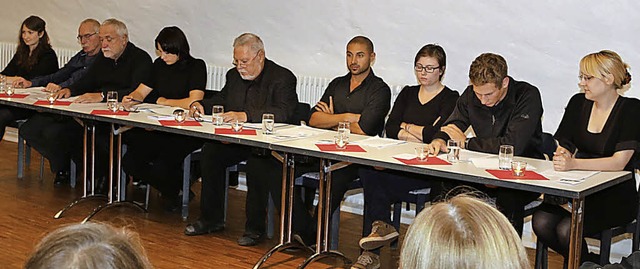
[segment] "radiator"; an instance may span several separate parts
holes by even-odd
[[[296,89],[298,96],[300,102],[308,103],[312,106],[316,104],[320,99],[326,87],[330,83],[330,78],[325,78],[309,76],[298,76]],[[229,68],[230,67],[216,66],[207,64],[207,90],[221,90],[225,82],[225,75]],[[9,62],[15,53],[16,43],[0,42],[0,66],[2,70]],[[62,49],[54,48],[57,55],[60,67],[67,63],[71,57],[75,55],[80,50]],[[401,86],[391,86],[392,104],[395,99],[402,88]]]

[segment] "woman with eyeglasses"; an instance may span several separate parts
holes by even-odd
[[[28,80],[38,76],[47,75],[58,71],[58,62],[56,54],[50,44],[48,35],[45,28],[46,24],[40,17],[34,16],[30,16],[23,21],[20,27],[19,36],[19,40],[16,52],[6,67],[0,72],[3,85],[11,85],[13,81],[21,77]],[[34,112],[27,109],[23,109],[4,106],[0,106],[0,139],[3,137],[6,125],[15,120],[28,118]]]
[[[631,82],[631,76],[628,71],[628,66],[616,52],[606,50],[586,55],[580,62],[579,86],[582,92],[575,95],[570,99],[561,122],[554,136],[559,144],[553,156],[554,169],[558,171],[581,170],[614,171],[633,171],[637,158],[636,154],[640,129],[636,119],[640,114],[640,100],[619,95],[618,91]],[[634,180],[630,180],[586,197],[584,202],[585,210],[582,235],[591,236],[609,228],[629,223],[634,220],[638,208],[638,198]],[[561,206],[544,204],[534,213],[532,221],[533,229],[540,241],[565,257],[565,264],[569,251],[571,214]],[[597,261],[597,255],[588,253],[586,242],[582,239],[582,261]]]
[[[192,103],[203,99],[206,85],[206,67],[203,60],[194,58],[190,54],[190,48],[185,34],[178,27],[172,26],[161,30],[155,40],[156,51],[159,57],[154,61],[151,77],[149,81],[141,83],[137,89],[130,94],[123,97],[123,104],[127,110],[142,102],[152,103],[184,109],[188,113],[189,107]],[[193,151],[201,147],[203,143],[200,139],[169,133],[135,129],[125,133],[125,140],[128,146],[123,162],[124,170],[137,180],[142,180],[151,184],[162,193],[164,208],[168,211],[176,211],[180,205],[179,193],[182,185],[182,167],[183,159]]]
[[[424,143],[429,143],[432,138],[452,112],[459,96],[458,92],[453,90],[442,84],[442,79],[445,73],[446,65],[446,55],[444,50],[440,45],[429,44],[422,47],[415,56],[414,63],[414,71],[419,85],[404,87],[396,99],[386,124],[385,129],[387,137],[401,140]],[[389,206],[403,198],[411,191],[430,187],[430,183],[422,177],[404,172],[390,171],[379,171],[372,168],[362,168],[359,173],[364,189],[364,194],[366,207],[363,234],[371,234],[359,241],[361,248],[365,250],[357,262],[358,266],[351,268],[370,268],[369,262],[379,262],[379,248],[398,237],[398,232],[391,225]]]

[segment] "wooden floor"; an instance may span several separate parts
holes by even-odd
[[[269,248],[277,243],[276,239],[269,240],[255,247],[242,247],[237,245],[236,239],[243,234],[245,192],[230,190],[228,222],[225,231],[216,234],[194,237],[187,237],[182,234],[185,224],[178,213],[171,214],[162,212],[157,198],[152,195],[149,213],[145,214],[129,208],[112,208],[98,214],[93,220],[129,226],[140,234],[148,255],[155,268],[250,268]],[[53,175],[46,166],[43,181],[39,177],[39,163],[40,157],[34,150],[31,164],[23,179],[16,179],[17,145],[3,140],[0,144],[0,242],[0,268],[20,268],[37,242],[48,232],[62,225],[81,221],[100,201],[86,201],[71,209],[60,220],[53,219],[54,214],[81,194],[82,187],[73,189],[68,186],[54,188],[52,181]],[[361,216],[342,212],[341,221],[340,250],[350,258],[355,260],[359,252],[357,245],[360,236],[362,220]],[[263,268],[296,268],[304,260],[303,253],[293,254],[277,253],[272,256]],[[382,254],[382,268],[397,268],[398,250],[391,251],[386,248]],[[339,261],[328,258],[319,263],[313,264],[307,268],[343,268]],[[192,187],[198,195],[190,207],[191,213],[190,220],[196,219],[199,211],[199,183]],[[550,254],[550,268],[561,268],[561,258],[555,254]],[[529,255],[533,265],[533,251],[529,249]],[[403,226],[400,234],[405,234],[407,226]],[[133,195],[143,197],[139,193]]]

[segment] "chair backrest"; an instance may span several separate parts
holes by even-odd
[[[542,152],[544,155],[546,160],[551,160],[553,157],[553,153],[556,151],[557,145],[556,141],[550,133],[542,133]]]
[[[310,117],[310,113],[311,107],[309,104],[303,102],[299,102],[296,107],[292,124],[301,125],[299,124],[304,124],[306,125]]]

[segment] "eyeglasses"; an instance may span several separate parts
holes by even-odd
[[[258,51],[254,57],[248,60],[242,60],[238,61],[237,59],[234,59],[232,62],[233,65],[237,67],[238,66],[246,66],[254,60],[259,55],[261,50],[258,50]]]
[[[589,81],[595,77],[593,76],[582,74],[580,74],[578,77],[579,81]]]
[[[78,35],[77,38],[78,42],[82,42],[82,40],[87,40],[91,37],[97,34],[98,34],[98,32],[94,32],[94,33],[82,35]]]
[[[414,70],[418,72],[422,72],[423,71],[427,73],[432,73],[436,70],[440,68],[440,66],[432,66],[426,65],[428,66],[423,66],[419,64],[417,64],[414,66]]]

